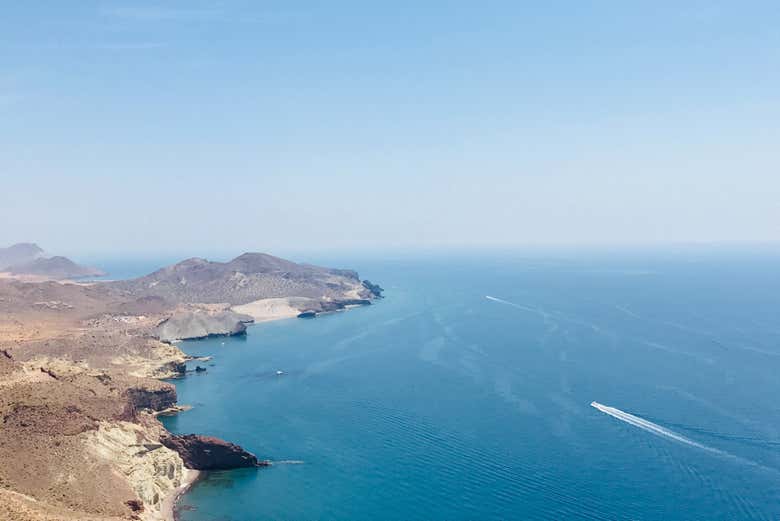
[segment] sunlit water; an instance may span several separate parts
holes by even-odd
[[[218,338],[181,344],[192,355],[213,355],[206,372],[177,381],[180,402],[195,408],[165,422],[175,432],[210,434],[233,441],[271,461],[300,460],[302,464],[281,463],[268,468],[210,473],[184,498],[180,514],[183,521],[288,519],[455,520],[551,519],[723,520],[780,519],[780,256],[772,254],[720,254],[604,255],[575,260],[512,256],[434,258],[395,262],[342,262],[387,287],[387,298],[375,305],[308,320],[295,319],[253,326],[246,338]]]

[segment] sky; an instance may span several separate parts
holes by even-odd
[[[0,13],[0,245],[31,240],[56,253],[155,253],[244,251],[373,250],[574,245],[779,241],[780,229],[780,2],[552,1],[548,2],[454,1],[332,2],[218,1],[33,1],[5,2]]]

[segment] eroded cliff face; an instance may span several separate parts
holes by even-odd
[[[158,439],[164,431],[161,424],[152,416],[153,412],[175,402],[175,389],[168,383],[90,368],[88,364],[42,357],[20,362],[4,350],[0,362],[0,521],[32,520],[163,519],[162,500],[173,490],[188,479],[183,462],[177,454],[161,445]]]
[[[136,411],[147,410],[158,412],[166,410],[176,406],[177,398],[176,389],[174,385],[161,382],[157,384],[144,383],[127,389],[126,393],[129,406]]]
[[[171,436],[155,417],[156,413],[176,408],[176,390],[172,384],[153,379],[129,375],[113,368],[95,369],[87,362],[41,356],[18,361],[8,349],[1,349],[0,357],[0,521],[96,520],[133,519],[152,521],[171,519],[176,495],[195,478],[198,469],[223,469],[263,465],[254,455],[231,443],[203,436]]]
[[[176,340],[204,338],[210,336],[228,336],[244,334],[246,330],[246,324],[253,321],[252,317],[227,310],[189,309],[182,309],[175,312],[172,316],[161,323],[155,330],[155,334],[162,342],[170,342]]]
[[[177,453],[160,443],[160,436],[163,430],[159,424],[155,426],[153,417],[142,418],[139,423],[123,422],[100,422],[98,429],[85,435],[85,442],[89,450],[97,460],[115,468],[126,481],[137,498],[130,498],[125,502],[136,517],[145,521],[157,521],[169,518],[172,505],[165,500],[194,478],[194,472],[185,468],[183,460]]]

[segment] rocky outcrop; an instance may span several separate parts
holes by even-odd
[[[230,311],[221,311],[213,313],[198,310],[177,312],[157,327],[156,334],[161,341],[168,342],[178,340],[204,338],[210,336],[235,335],[244,334],[246,330],[246,324],[253,321],[252,317]]]
[[[368,280],[363,280],[362,283],[363,287],[367,289],[373,296],[377,298],[381,298],[384,290],[382,287],[377,284],[375,284]]]
[[[371,301],[367,299],[344,299],[340,300],[329,300],[310,303],[308,308],[302,310],[297,316],[299,318],[313,318],[322,313],[328,313],[343,310],[351,306],[361,306],[370,305]]]
[[[168,435],[161,437],[160,441],[166,447],[178,453],[187,468],[198,470],[226,470],[230,469],[265,466],[270,462],[258,460],[255,455],[232,443],[213,437],[191,434],[189,435]]]
[[[161,427],[156,424],[119,422],[106,422],[86,436],[85,441],[93,459],[97,464],[106,465],[114,469],[125,481],[136,497],[128,497],[124,502],[126,509],[132,513],[144,512],[142,518],[149,521],[166,519],[164,500],[193,477],[185,467],[183,460],[176,452],[162,445],[158,439]]]
[[[177,401],[177,396],[175,386],[167,383],[160,383],[159,387],[145,386],[134,387],[127,389],[126,393],[130,407],[136,411],[147,410],[157,412],[165,410],[175,406]]]

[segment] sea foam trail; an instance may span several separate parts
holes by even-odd
[[[489,300],[507,305],[526,311],[534,313],[542,314],[543,315],[547,315],[547,314],[537,309],[521,305],[505,300],[496,297],[490,296],[485,296],[485,298]]]
[[[616,408],[604,405],[600,403],[593,401],[590,405],[600,411],[619,420],[661,437],[673,440],[683,444],[703,450],[712,454],[778,474],[778,470],[732,454],[725,451],[708,446],[695,441],[659,425]]]
[[[719,450],[699,443],[689,439],[684,436],[656,424],[620,410],[616,408],[604,405],[594,401],[590,405],[598,410],[615,418],[659,436],[668,438],[690,446],[721,455],[727,455],[727,453]]]
[[[486,295],[485,298],[491,301],[499,303],[513,307],[529,313],[535,314],[541,317],[548,329],[548,335],[559,329],[559,325],[558,324],[551,314],[541,309],[522,305],[492,296]]]

